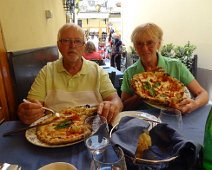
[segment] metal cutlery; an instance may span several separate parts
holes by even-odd
[[[45,109],[45,110],[50,112],[54,115],[58,117],[60,117],[60,114],[57,112],[56,112],[53,110],[49,108],[43,106],[42,108]],[[22,100],[26,103],[33,103],[25,99]]]
[[[9,136],[17,133],[23,132],[29,129],[42,126],[47,125],[53,122],[54,120],[51,121],[43,123],[39,123],[35,125],[29,126],[14,130],[7,132],[3,134],[3,137]]]

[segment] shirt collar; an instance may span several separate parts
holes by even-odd
[[[158,62],[157,66],[160,67],[164,67],[165,63],[164,58],[160,53],[157,53],[158,58]],[[137,68],[139,72],[144,72],[145,70],[142,64],[141,63],[140,59],[136,62],[139,62],[137,64]]]
[[[83,63],[81,70],[75,75],[88,74],[88,70],[89,66],[88,61],[82,57]],[[66,72],[68,71],[64,68],[63,64],[63,60],[62,57],[61,57],[58,62],[59,62],[58,67],[57,68],[58,72]]]

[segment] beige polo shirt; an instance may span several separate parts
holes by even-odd
[[[46,106],[53,109],[58,110],[65,107],[84,105],[88,104],[91,105],[96,105],[102,101],[107,97],[115,93],[116,91],[112,84],[110,80],[107,72],[105,71],[95,63],[91,61],[85,60],[83,57],[83,65],[81,70],[76,75],[72,76],[67,72],[63,66],[62,61],[62,57],[56,61],[48,63],[41,70],[35,80],[28,94],[28,98],[35,99],[40,101],[44,101],[45,105]]]

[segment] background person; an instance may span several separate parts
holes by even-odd
[[[122,91],[121,98],[123,102],[124,106],[124,110],[132,110],[137,109],[144,104],[139,96],[136,95],[131,87],[130,82],[133,76],[133,75],[146,71],[153,71],[159,69],[161,66],[163,70],[182,82],[189,90],[192,94],[194,98],[187,98],[180,102],[178,109],[182,111],[182,113],[188,113],[204,105],[208,102],[208,95],[207,91],[203,88],[201,86],[197,81],[192,74],[180,60],[163,57],[158,51],[161,45],[162,40],[163,32],[160,27],[153,23],[148,23],[141,25],[137,26],[132,33],[131,40],[140,59],[132,65],[126,70],[124,74],[123,81],[121,89]]]
[[[84,51],[83,57],[88,60],[98,60],[99,65],[104,65],[104,61],[100,54],[100,52],[99,54],[96,50],[96,48],[93,42],[89,41],[86,43],[85,49],[85,53]]]
[[[117,35],[114,33],[111,45],[112,46],[111,57],[111,66],[113,67],[117,67],[117,69],[121,71],[121,63],[122,47],[122,41],[120,39],[120,35]]]
[[[41,70],[35,80],[28,94],[27,99],[34,103],[20,103],[18,110],[19,119],[26,124],[30,124],[45,115],[42,106],[45,106],[57,111],[65,107],[71,107],[88,104],[93,105],[98,105],[98,113],[107,118],[109,124],[114,119],[117,113],[121,111],[123,106],[121,100],[118,96],[116,91],[111,82],[107,73],[95,63],[84,59],[82,56],[85,46],[85,37],[83,29],[77,25],[73,24],[66,24],[58,31],[58,36],[57,45],[62,57],[56,61],[48,63]]]

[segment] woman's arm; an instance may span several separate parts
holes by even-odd
[[[125,92],[122,92],[121,97],[122,103],[123,101],[124,109],[122,110],[136,110],[140,105],[141,107],[142,102],[141,98],[139,96],[135,95],[131,95]]]

